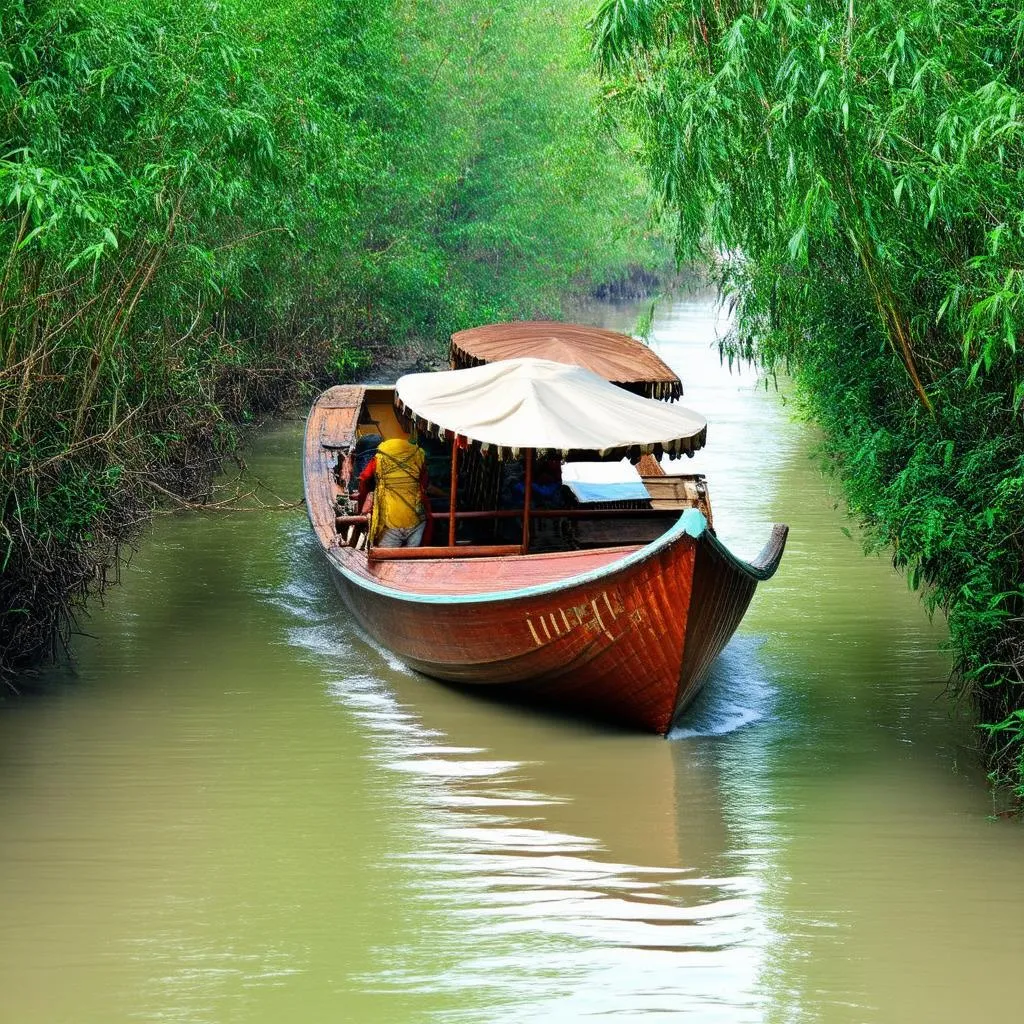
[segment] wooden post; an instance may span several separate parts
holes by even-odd
[[[534,449],[528,449],[526,454],[524,479],[525,485],[522,544],[522,554],[528,553],[530,525],[530,514],[531,506],[533,465]]]
[[[448,540],[448,546],[453,548],[456,544],[456,531],[457,521],[456,516],[457,492],[458,456],[458,435],[453,432],[450,493],[450,506]]]

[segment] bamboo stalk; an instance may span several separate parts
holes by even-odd
[[[919,399],[930,415],[934,416],[934,408],[924,388],[917,370],[915,357],[900,316],[897,312],[891,294],[884,298],[870,266],[870,262],[862,246],[858,246],[861,261],[869,282],[883,326],[888,328],[886,332],[890,345],[900,356],[917,395]],[[895,332],[898,348],[892,339]]]
[[[909,329],[904,331],[901,317],[897,312],[891,291],[887,286],[879,284],[869,256],[869,246],[861,237],[855,226],[847,220],[847,230],[864,270],[875,301],[881,321],[891,348],[901,358],[918,398],[930,415],[934,417],[934,409],[921,381],[917,368],[915,357],[909,337]],[[854,185],[853,176],[846,158],[844,174],[848,191],[855,206],[861,216],[859,194]],[[849,11],[852,17],[852,1]],[[883,286],[886,293],[883,298]],[[894,342],[893,333],[897,336]]]

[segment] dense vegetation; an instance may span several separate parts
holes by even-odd
[[[302,380],[317,384],[348,372],[363,350],[413,337],[435,339],[475,322],[556,311],[561,294],[622,275],[632,261],[652,261],[642,177],[596,127],[596,86],[580,4],[518,0],[496,7],[478,0],[336,0],[326,3],[304,0],[0,0],[0,673],[48,652],[66,619],[67,599],[86,594],[116,562],[117,541],[161,494],[194,495],[204,488],[209,464],[233,445],[231,422],[278,401]]]
[[[593,23],[611,111],[640,136],[641,158],[666,207],[678,218],[679,254],[713,261],[737,309],[736,327],[726,353],[789,367],[811,412],[826,428],[828,453],[875,545],[892,545],[895,562],[948,619],[958,678],[980,708],[995,771],[1024,790],[1024,349],[1020,341],[1024,308],[1024,9],[1015,3],[956,0],[765,0],[708,4],[694,0],[604,0]]]

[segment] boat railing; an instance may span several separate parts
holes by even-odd
[[[619,518],[662,518],[673,513],[671,509],[606,509],[569,508],[565,509],[535,509],[530,512],[530,519],[555,519],[559,518],[574,519]],[[521,519],[523,514],[522,510],[516,509],[456,511],[455,516],[456,520]],[[335,518],[338,529],[350,526],[366,525],[369,519],[367,515],[340,515]],[[448,521],[450,515],[449,511],[431,511],[431,519]]]
[[[471,545],[461,544],[454,547],[442,546],[427,546],[394,548],[374,547],[368,550],[368,557],[375,561],[423,559],[445,559],[475,557],[508,557],[522,554],[522,549],[520,544],[502,545]]]
[[[383,548],[368,546],[366,542],[369,520],[366,514],[336,516],[335,522],[339,540],[342,546],[366,550],[369,558],[374,560],[491,557],[502,557],[527,553],[522,544],[482,544],[462,542],[454,544],[399,548]],[[563,520],[588,522],[613,520],[626,521],[658,521],[674,514],[670,509],[608,509],[566,508],[562,509],[535,509],[530,512],[530,520]],[[511,509],[457,511],[455,521],[522,520],[522,510]],[[432,520],[446,522],[451,518],[451,512],[447,511],[431,511]]]

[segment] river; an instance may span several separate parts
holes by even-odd
[[[754,555],[776,519],[792,526],[780,574],[762,587],[688,719],[668,741],[488,702],[413,675],[370,642],[344,616],[302,511],[164,516],[148,531],[105,606],[84,623],[74,670],[55,671],[33,691],[0,702],[0,1020],[12,1024],[420,1022],[634,1021],[785,1022],[954,1022],[1007,1016],[1024,942],[1024,834],[1016,824],[993,819],[991,799],[971,748],[971,728],[950,710],[942,623],[932,623],[885,557],[868,557],[813,456],[815,436],[782,395],[722,366],[712,341],[724,324],[710,296],[695,293],[663,308],[651,343],[683,376],[687,403],[709,416],[709,447],[686,466],[707,473],[719,532],[739,553]],[[300,420],[263,431],[248,454],[251,476],[285,499],[300,495]],[[630,330],[638,307],[591,307],[593,321]]]

